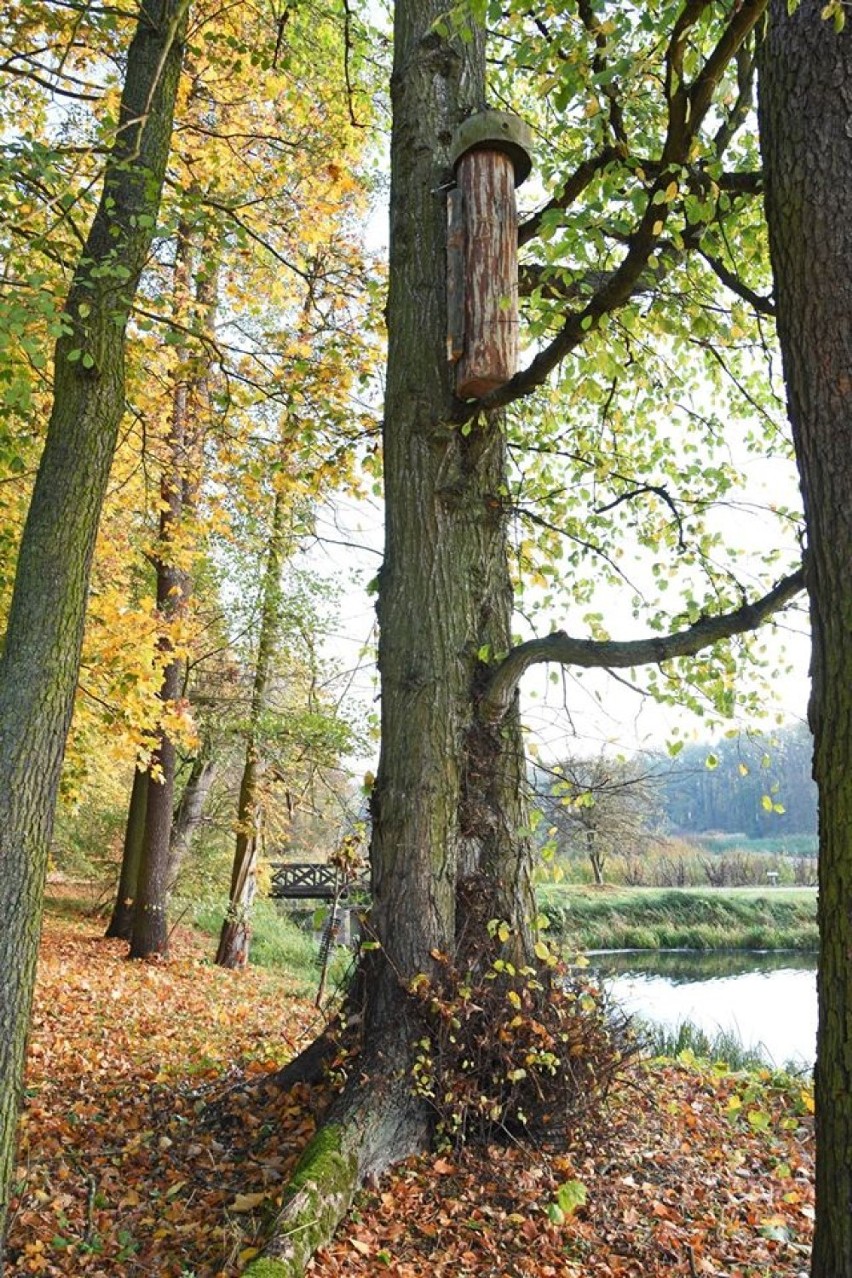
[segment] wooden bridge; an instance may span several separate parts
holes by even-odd
[[[342,882],[335,867],[320,863],[273,863],[270,896],[275,899],[307,899],[332,900],[337,896],[342,900],[354,887],[365,891],[369,886],[369,873],[366,869],[353,879]]]

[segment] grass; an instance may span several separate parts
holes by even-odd
[[[739,1071],[772,1070],[774,1075],[795,1075],[799,1077],[808,1073],[801,1064],[791,1061],[778,1070],[760,1044],[745,1045],[731,1030],[719,1030],[714,1034],[709,1034],[693,1021],[680,1021],[676,1026],[652,1024],[648,1021],[634,1021],[634,1027],[646,1050],[651,1056],[675,1061],[684,1057],[726,1066],[728,1070]]]
[[[736,1034],[721,1029],[711,1036],[691,1021],[685,1020],[672,1027],[644,1022],[636,1023],[636,1029],[647,1052],[654,1057],[676,1059],[688,1053],[696,1058],[725,1064],[729,1070],[736,1071],[744,1070],[748,1071],[775,1067],[759,1045],[745,1046]]]
[[[815,857],[818,852],[818,834],[777,835],[755,838],[745,838],[742,834],[711,835],[691,835],[689,840],[701,848],[712,852],[723,853],[731,851],[762,854],[770,856]]]
[[[250,959],[251,965],[287,972],[295,982],[297,992],[304,996],[316,994],[320,970],[319,944],[315,933],[300,926],[291,917],[280,910],[275,901],[256,900],[252,910],[252,932]],[[194,926],[212,937],[218,938],[226,905],[222,902],[209,902],[194,906],[191,911],[191,921]],[[337,948],[332,955],[328,984],[331,990],[343,980],[351,958],[349,950]],[[176,905],[173,913],[178,916],[181,908]]]
[[[544,885],[539,890],[539,907],[549,920],[552,933],[579,950],[632,948],[747,949],[790,949],[803,951],[817,949],[816,896],[814,889],[693,889],[587,888],[571,885]]]

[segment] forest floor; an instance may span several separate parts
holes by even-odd
[[[288,1058],[315,1030],[316,1014],[281,974],[260,969],[232,974],[210,965],[210,939],[178,927],[168,962],[129,963],[122,943],[102,940],[101,920],[49,914],[44,928],[9,1245],[11,1275],[80,1275],[102,1278],[232,1278],[255,1256],[325,1098],[299,1091],[286,1095],[268,1085],[268,1072]],[[611,1098],[602,1126],[559,1153],[497,1146],[459,1159],[447,1152],[410,1161],[363,1194],[333,1244],[315,1260],[313,1278],[547,1278],[696,1278],[798,1278],[806,1273],[812,1217],[812,1095],[803,1082],[682,1061],[636,1065]],[[554,1224],[560,1187],[563,1206],[587,1200]]]

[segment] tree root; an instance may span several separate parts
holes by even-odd
[[[261,1257],[251,1262],[245,1271],[245,1278],[301,1278],[314,1251],[329,1242],[348,1211],[355,1194],[368,1177],[378,1175],[395,1163],[427,1147],[431,1129],[430,1116],[424,1104],[412,1094],[410,1076],[406,1069],[389,1070],[387,1060],[378,1062],[376,1072],[367,1072],[361,1060],[358,1078],[350,1081],[302,1155],[288,1188],[288,1197]]]
[[[314,1040],[295,1057],[271,1076],[270,1083],[285,1091],[300,1083],[312,1085],[321,1083],[325,1079],[327,1069],[340,1049],[333,1025]]]

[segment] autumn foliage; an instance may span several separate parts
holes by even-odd
[[[10,1237],[10,1272],[16,1275],[88,1275],[92,1278],[228,1278],[239,1273],[261,1245],[297,1158],[328,1099],[324,1089],[281,1091],[270,1083],[271,1072],[316,1032],[313,1008],[292,998],[286,976],[257,969],[235,974],[214,967],[196,935],[178,928],[169,963],[127,963],[122,945],[100,940],[100,921],[49,914],[45,925]],[[349,1221],[314,1264],[316,1278],[445,1276],[449,1278],[655,1278],[702,1275],[718,1278],[797,1278],[806,1263],[811,1225],[812,1097],[797,1080],[734,1073],[688,1061],[635,1066],[609,1096],[605,1128],[548,1151],[496,1140],[460,1158],[450,1150],[409,1162],[362,1195]]]

